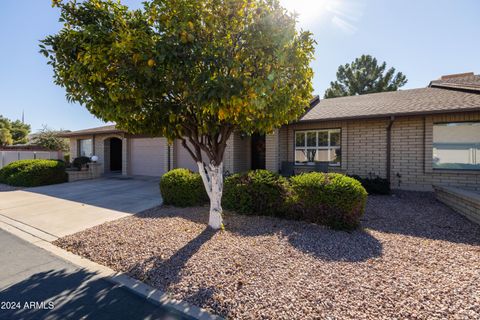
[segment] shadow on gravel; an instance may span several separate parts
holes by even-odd
[[[393,196],[369,196],[367,206],[366,213],[362,220],[363,227],[373,230],[389,233],[398,234],[435,240],[441,240],[456,243],[461,243],[473,245],[480,245],[480,227],[454,211],[437,200],[432,192],[420,192],[398,191]]]
[[[129,270],[129,274],[135,277],[152,284],[157,287],[159,283],[166,288],[173,284],[177,283],[181,277],[181,272],[188,260],[200,249],[202,245],[210,240],[214,236],[217,231],[207,227],[206,229],[167,259],[163,259],[157,256],[153,256],[135,265]],[[146,274],[144,276],[144,270],[149,270]]]
[[[183,315],[174,310],[167,309],[151,304],[143,298],[112,284],[100,278],[95,279],[95,274],[82,270],[74,272],[69,272],[65,270],[53,270],[35,274],[30,277],[7,288],[0,292],[0,301],[7,302],[19,302],[21,307],[8,310],[4,308],[0,311],[0,319],[82,319],[86,318],[93,319],[162,319],[166,320],[187,319],[194,319]]]
[[[317,258],[328,261],[341,261],[358,262],[381,256],[382,252],[382,244],[371,234],[361,229],[349,232],[334,230],[318,225],[301,221],[288,220],[264,216],[246,216],[225,212],[224,222],[226,231],[245,237],[253,237],[277,234],[287,239],[292,246]],[[204,225],[208,220],[208,208],[187,208],[163,207],[159,213],[154,209],[138,214],[137,217],[161,218],[166,217],[180,217]],[[209,235],[208,240],[205,232],[186,246],[199,249],[198,243],[207,241],[214,235]],[[175,268],[175,262],[170,266]],[[183,266],[186,261],[181,261]],[[191,250],[183,248],[180,250]]]

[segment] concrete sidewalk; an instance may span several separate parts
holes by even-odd
[[[0,229],[0,242],[2,246],[0,253],[0,302],[9,303],[0,309],[0,319],[82,319],[86,318],[95,319],[163,319],[167,320],[184,319],[195,319],[176,310],[154,304],[124,288],[107,281],[102,277],[90,271],[78,267],[52,254]]]
[[[157,178],[138,177],[125,179],[120,177],[89,180],[12,191],[0,192],[0,221],[24,230],[37,236],[47,241],[53,241],[59,237],[78,232],[91,227],[154,207],[162,203]]]

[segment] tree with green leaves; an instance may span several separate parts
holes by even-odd
[[[63,132],[62,130],[58,131],[50,129],[48,126],[44,125],[43,128],[33,135],[32,144],[40,146],[50,150],[60,151],[67,152],[69,149],[69,144],[68,139],[60,137],[59,134]]]
[[[346,64],[338,68],[336,81],[330,83],[330,88],[327,89],[324,95],[325,98],[332,98],[337,97],[358,95],[381,92],[391,91],[395,91],[407,83],[407,77],[400,72],[395,73],[395,68],[391,68],[386,71],[386,61],[379,65],[376,58],[369,55],[362,55],[350,64]]]
[[[296,119],[303,113],[311,98],[313,73],[309,65],[314,53],[314,41],[310,32],[297,30],[295,16],[284,9],[277,0],[153,0],[145,2],[142,9],[132,10],[114,0],[89,0],[80,2],[55,0],[53,4],[61,9],[61,19],[64,25],[59,33],[46,37],[40,47],[54,71],[55,82],[66,89],[68,100],[81,103],[93,114],[103,120],[115,122],[118,127],[131,133],[166,137],[171,142],[178,138],[197,164],[210,200],[209,226],[217,229],[222,226],[223,157],[229,138],[235,130],[250,134],[255,132],[266,133]]]
[[[30,125],[26,124],[19,120],[15,120],[17,121],[11,121],[11,127],[10,132],[12,136],[13,142],[13,144],[26,144],[28,141],[28,134],[30,133],[30,129],[31,129]]]
[[[30,132],[30,125],[22,123],[20,120],[12,121],[0,115],[0,129],[5,129],[2,135],[4,138],[3,145],[10,144],[26,144],[28,141],[27,137]],[[6,133],[8,130],[8,134]]]
[[[13,142],[12,136],[10,132],[7,128],[3,127],[0,127],[0,146],[4,146],[11,145]]]

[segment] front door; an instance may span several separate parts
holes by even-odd
[[[122,169],[122,140],[117,138],[111,138],[110,141],[110,171],[121,171]]]
[[[251,137],[251,166],[252,170],[261,169],[265,169],[265,158],[266,154],[265,147],[265,135],[253,134]]]

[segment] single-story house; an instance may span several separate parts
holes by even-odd
[[[389,179],[393,189],[432,190],[432,185],[438,184],[460,186],[480,191],[480,75],[468,73],[445,76],[432,82],[425,88],[378,93],[328,99],[313,99],[306,113],[294,123],[284,126],[265,136],[259,135],[246,136],[238,132],[234,133],[228,142],[224,163],[225,170],[232,173],[252,169],[265,168],[279,173],[285,163],[293,163],[296,171],[313,170],[318,162],[329,162],[329,170],[366,177],[379,177]],[[196,165],[178,140],[169,146],[166,139],[161,137],[153,138],[127,134],[113,125],[67,133],[63,136],[70,138],[70,150],[72,159],[80,155],[98,155],[102,172],[120,171],[124,175],[139,175],[160,176],[172,168],[183,167],[197,171]]]

